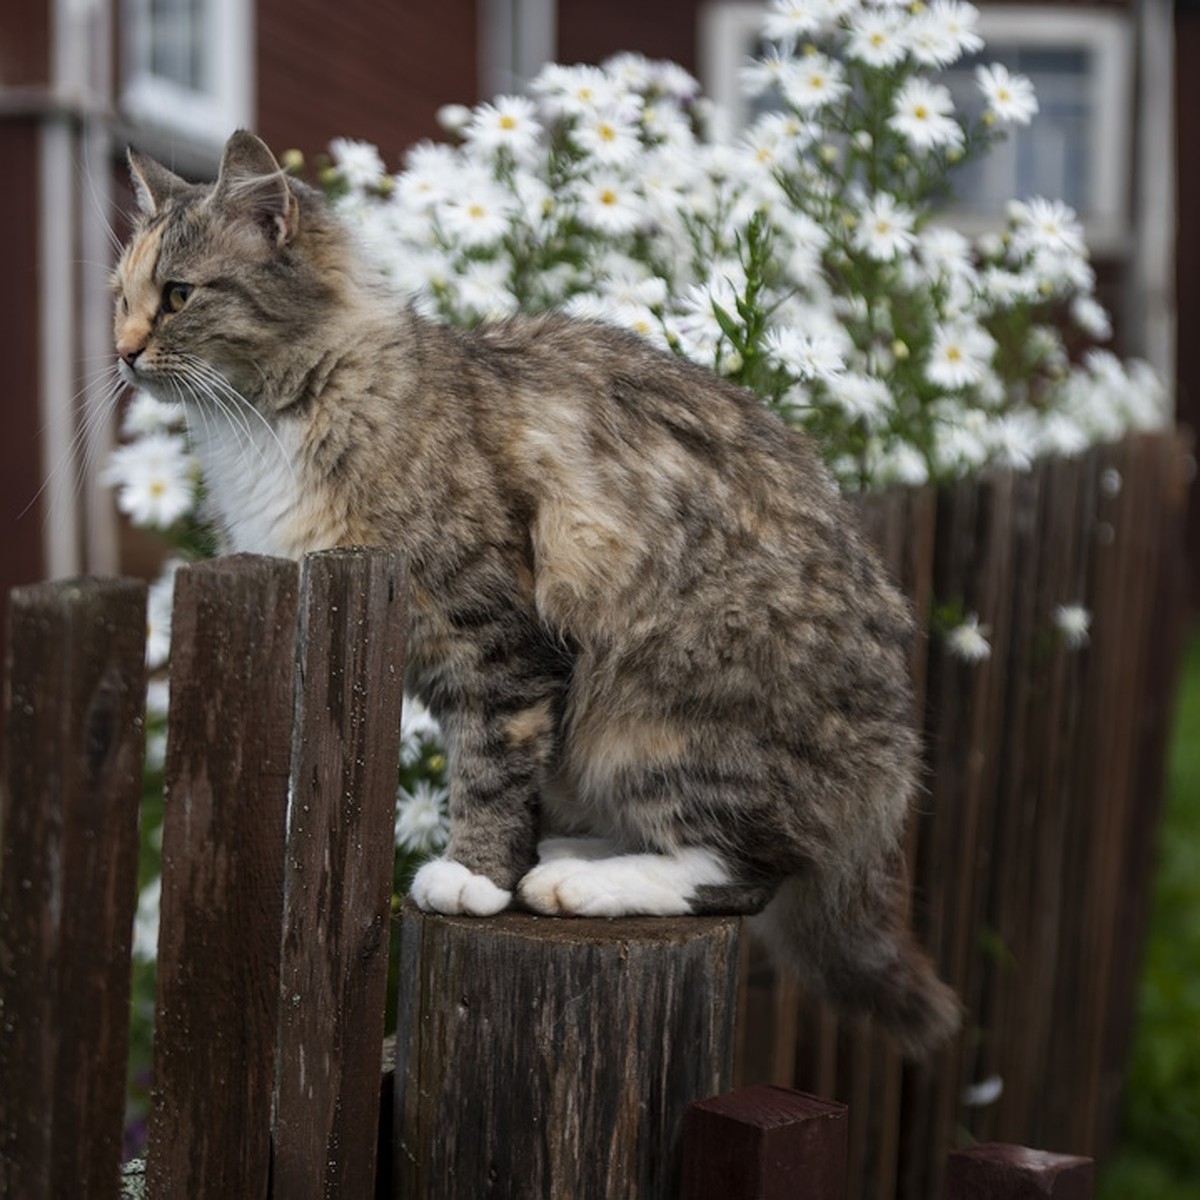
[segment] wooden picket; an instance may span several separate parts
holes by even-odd
[[[0,1196],[34,1198],[112,1194],[122,1147],[125,1061],[128,1050],[131,932],[137,892],[137,818],[143,754],[145,587],[133,581],[78,581],[16,589],[10,595],[4,711],[4,773],[0,820]]]

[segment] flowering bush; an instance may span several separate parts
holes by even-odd
[[[773,0],[763,18],[767,49],[741,72],[745,95],[760,111],[747,128],[727,138],[695,80],[679,67],[626,53],[596,66],[546,66],[523,95],[443,111],[454,144],[420,143],[392,177],[375,147],[339,138],[320,179],[381,270],[423,313],[458,324],[554,308],[627,327],[750,388],[782,416],[814,433],[837,480],[846,488],[942,480],[997,462],[1023,469],[1039,454],[1068,454],[1166,419],[1165,389],[1149,369],[1093,347],[1110,335],[1076,215],[1058,200],[1014,199],[1004,228],[973,242],[939,219],[939,203],[951,193],[954,170],[1038,110],[1030,82],[997,64],[975,67],[982,115],[960,115],[939,72],[982,47],[973,6],[953,0],[903,6],[887,0]],[[165,530],[190,555],[211,551],[195,515],[201,488],[176,409],[139,396],[126,413],[124,445],[109,463],[120,506],[134,522]],[[411,706],[397,838],[405,854],[437,849],[446,833],[444,761],[425,715]],[[946,626],[947,647],[967,662],[983,661],[990,649],[975,615],[960,613]],[[158,586],[149,619],[152,664],[166,660],[169,583]],[[1058,620],[1068,645],[1086,642],[1088,614],[1073,605]]]

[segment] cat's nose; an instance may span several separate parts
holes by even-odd
[[[119,356],[128,366],[133,367],[145,349],[145,341],[128,341],[122,340],[117,343],[116,350]]]

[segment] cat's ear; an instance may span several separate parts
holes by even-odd
[[[138,205],[144,215],[155,216],[171,197],[190,186],[186,181],[151,158],[129,147],[127,153],[131,180]]]
[[[278,247],[293,241],[299,229],[299,207],[285,174],[264,141],[246,130],[239,130],[230,137],[225,148],[218,178],[211,200],[212,205],[234,220],[244,221],[257,227]]]

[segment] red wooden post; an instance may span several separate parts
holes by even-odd
[[[401,557],[381,550],[347,549],[310,555],[304,563],[299,651],[300,679],[292,769],[292,809],[288,839],[277,1075],[273,1195],[366,1198],[374,1194],[380,1099],[380,1057],[385,1015],[393,860],[393,833],[403,689],[405,629]]]
[[[295,562],[238,555],[184,568],[176,575],[163,842],[163,871],[152,1095],[147,1170],[148,1194],[164,1198],[231,1197],[248,1200],[267,1196],[275,1042],[277,1032],[284,854],[291,745],[299,573]]]
[[[844,1200],[847,1189],[847,1106],[771,1085],[755,1085],[689,1105],[685,1116],[682,1200],[785,1200],[802,1195],[813,1200]]]
[[[3,854],[0,860],[0,1195],[31,1200],[62,1196],[115,1197],[121,1152],[128,1028],[131,935],[137,888],[137,817],[143,753],[145,587],[131,580],[78,580],[16,589],[11,592],[4,705],[4,770],[0,814]]]
[[[1093,1163],[1089,1158],[1051,1153],[989,1142],[951,1153],[948,1158],[946,1200],[1091,1200],[1093,1193]]]

